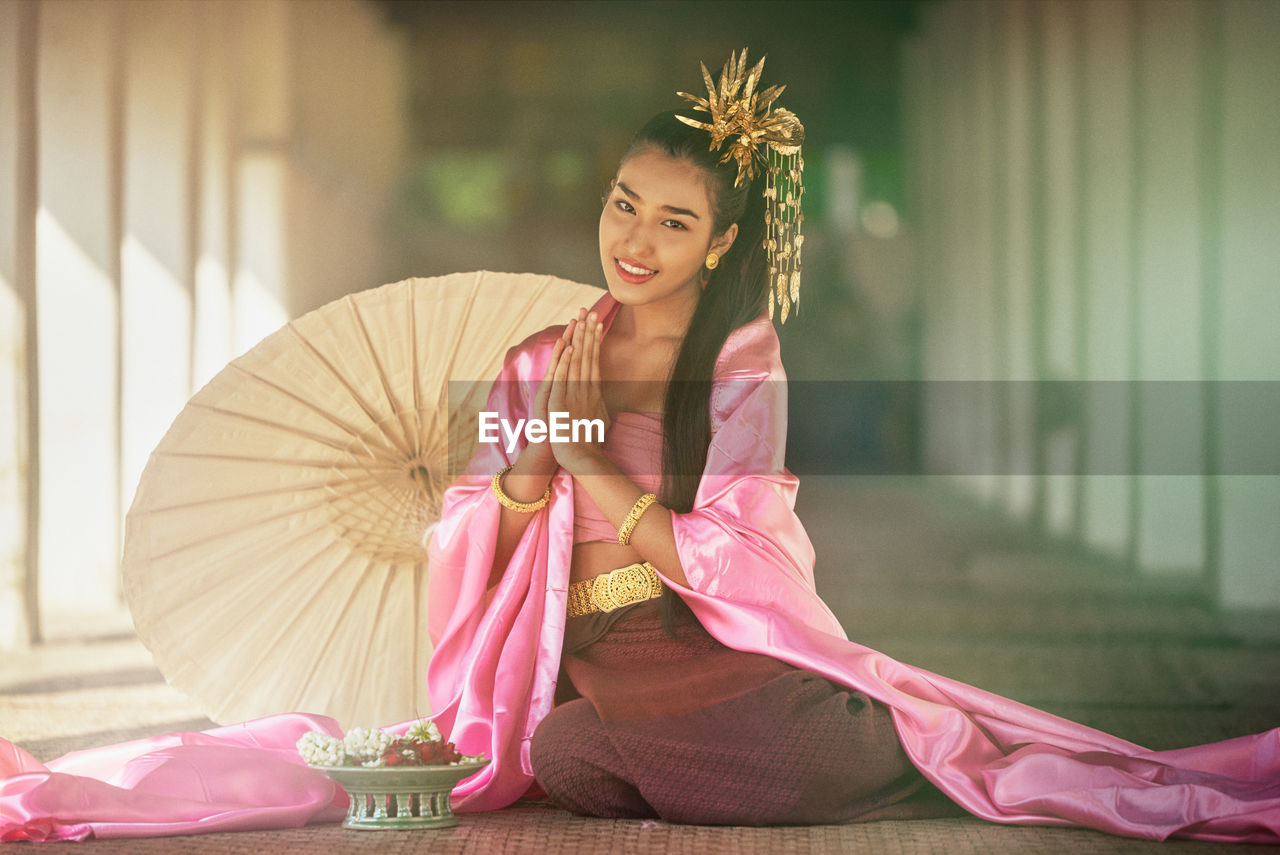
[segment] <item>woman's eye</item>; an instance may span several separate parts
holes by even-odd
[[[681,221],[673,220],[668,220],[663,223],[664,225],[677,230],[685,230],[688,228]]]
[[[623,211],[625,213],[634,213],[634,208],[627,201],[619,199],[615,203],[619,210]]]

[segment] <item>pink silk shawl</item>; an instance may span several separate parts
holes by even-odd
[[[1174,751],[1152,751],[1096,730],[911,666],[850,641],[814,589],[812,546],[793,510],[798,480],[785,469],[786,389],[774,327],[763,317],[731,334],[717,362],[711,399],[713,441],[692,511],[672,515],[676,543],[689,588],[674,586],[709,632],[730,648],[765,654],[867,693],[891,707],[903,748],[926,776],[960,805],[980,817],[998,822],[1089,827],[1123,835],[1160,839],[1176,836],[1222,841],[1280,842],[1280,730]],[[465,753],[485,752],[495,761],[455,790],[455,806],[465,812],[501,808],[521,796],[533,782],[529,741],[553,703],[563,636],[573,532],[573,484],[563,471],[553,477],[551,502],[533,516],[498,584],[488,591],[500,509],[488,490],[491,474],[515,459],[496,444],[481,447],[464,476],[446,492],[442,520],[430,540],[429,626],[435,648],[427,671],[436,722]],[[526,417],[560,328],[549,328],[511,349],[485,409],[509,419]],[[607,294],[594,307],[611,324],[618,305]]]
[[[198,733],[176,733],[70,753],[46,765],[12,744],[0,738],[0,841],[44,841],[153,836],[296,827],[315,821],[338,821],[346,814],[347,796],[322,773],[306,767],[296,749],[296,741],[311,729],[341,737],[336,721],[323,716],[284,714]]]
[[[1138,837],[1182,836],[1225,841],[1280,842],[1280,730],[1176,751],[1155,752],[969,686],[906,665],[850,641],[813,589],[813,549],[793,510],[797,481],[783,466],[786,402],[777,338],[763,318],[731,334],[717,364],[711,400],[713,440],[693,511],[673,517],[677,547],[690,587],[678,590],[705,628],[729,647],[769,655],[867,693],[892,707],[899,736],[913,762],[953,799],[977,816],[1000,822],[1083,826]],[[490,474],[508,462],[501,444],[481,447],[465,475],[446,494],[443,516],[430,541],[429,626],[435,647],[427,677],[439,725],[463,751],[491,755],[493,763],[458,787],[454,802],[460,810],[500,809],[522,795],[532,782],[528,741],[552,705],[564,626],[573,527],[571,479],[561,472],[552,480],[553,502],[534,515],[499,584],[487,591],[499,511],[488,490]],[[285,714],[200,733],[177,733],[68,754],[46,765],[0,738],[0,841],[133,837],[289,827],[342,818],[347,797],[322,774],[303,765],[294,745],[310,729],[338,736],[337,722],[321,716]],[[559,330],[552,327],[511,350],[487,407],[508,417],[525,416]],[[617,305],[606,295],[595,307],[608,323]],[[402,733],[407,722],[386,729]]]

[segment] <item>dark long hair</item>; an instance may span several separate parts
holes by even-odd
[[[624,154],[623,161],[639,151],[656,150],[695,165],[704,173],[713,213],[713,235],[718,236],[737,223],[738,234],[716,269],[711,271],[674,363],[665,396],[663,431],[663,479],[661,497],[663,504],[675,512],[687,512],[692,509],[711,440],[710,397],[715,363],[730,333],[759,316],[767,300],[768,268],[764,247],[764,205],[761,175],[736,187],[737,163],[719,164],[721,152],[709,150],[710,133],[677,121],[675,110],[658,114],[641,128]],[[684,605],[678,597],[666,597],[662,623],[671,632],[676,609]]]

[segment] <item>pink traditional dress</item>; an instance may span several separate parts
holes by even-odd
[[[732,333],[717,362],[711,398],[712,440],[693,510],[672,515],[675,540],[689,587],[665,583],[679,594],[711,637],[729,649],[767,656],[850,688],[888,707],[904,751],[924,777],[970,813],[997,822],[1088,827],[1126,836],[1280,843],[1280,730],[1180,750],[1154,751],[889,658],[851,641],[813,588],[813,547],[793,511],[797,480],[785,469],[786,389],[774,329],[764,317]],[[488,489],[492,473],[515,459],[498,444],[482,446],[465,475],[446,494],[443,516],[430,541],[429,625],[435,646],[427,676],[436,722],[463,753],[487,753],[494,761],[455,790],[456,810],[501,809],[523,795],[534,781],[530,750],[534,731],[553,708],[564,640],[574,521],[573,479],[561,471],[553,478],[551,503],[534,514],[498,584],[488,589],[500,512]],[[201,734],[179,734],[72,754],[45,765],[0,739],[0,840],[76,839],[290,826],[341,818],[346,798],[324,776],[303,766],[293,744],[308,729],[336,732],[333,721],[287,714]],[[486,408],[509,418],[527,417],[560,329],[550,328],[512,348]],[[607,295],[594,308],[608,325],[618,305]]]
[[[679,594],[711,636],[728,648],[771,657],[861,692],[889,707],[904,750],[924,776],[964,809],[997,822],[1088,827],[1122,835],[1160,839],[1175,836],[1221,841],[1280,842],[1280,730],[1174,751],[1155,751],[906,664],[848,640],[840,624],[814,591],[812,546],[793,510],[798,481],[785,467],[786,387],[776,334],[764,316],[731,334],[717,362],[711,398],[712,442],[692,511],[672,515],[676,544],[689,587],[662,580]],[[525,792],[534,780],[529,748],[536,728],[553,707],[566,623],[567,591],[574,527],[572,479],[562,471],[552,480],[552,501],[532,518],[498,585],[487,591],[500,511],[488,490],[491,474],[516,459],[494,444],[481,449],[465,476],[447,492],[442,520],[431,541],[430,626],[435,648],[427,673],[437,723],[465,753],[487,752],[495,761],[454,791],[458,810],[485,810],[506,806]],[[485,409],[512,419],[527,416],[560,328],[549,328],[513,348]],[[619,305],[607,295],[594,308],[608,327]]]

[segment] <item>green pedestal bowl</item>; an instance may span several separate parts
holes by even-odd
[[[348,794],[350,801],[347,815],[343,822],[343,827],[364,830],[398,830],[424,828],[442,828],[457,825],[458,821],[451,808],[450,793],[456,785],[488,764],[488,759],[454,765],[381,767],[317,767],[342,787]]]

